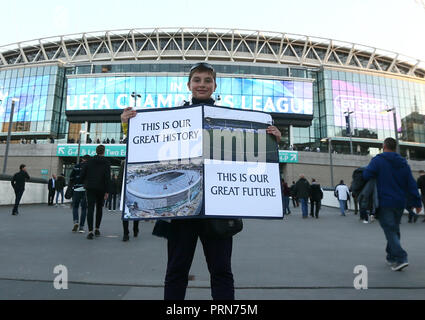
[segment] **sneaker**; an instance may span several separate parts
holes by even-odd
[[[96,237],[100,236],[100,231],[97,229],[96,228],[94,233]]]
[[[402,263],[394,263],[392,267],[390,268],[394,271],[400,271],[409,265],[409,263],[408,262],[404,262]]]
[[[388,266],[392,266],[397,263],[395,261],[387,260],[386,259],[386,263]]]
[[[80,227],[78,231],[80,233],[85,233],[85,231],[83,227]]]
[[[93,232],[89,232],[87,236],[87,239],[92,240],[93,240],[94,237]]]
[[[79,225],[78,224],[74,224],[74,226],[72,230],[72,232],[75,232],[73,233],[77,232]]]
[[[363,222],[364,224],[368,224],[368,221],[367,220],[363,220]]]
[[[126,233],[123,237],[122,241],[127,242],[125,241],[129,241],[129,235],[127,234]]]

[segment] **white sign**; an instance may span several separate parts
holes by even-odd
[[[282,203],[280,183],[279,167],[279,163],[259,163],[237,162],[204,159],[205,181],[205,215],[226,216],[261,217],[278,218],[282,218]]]
[[[136,163],[158,161],[164,161],[202,157],[202,107],[196,107],[177,110],[169,110],[158,112],[138,113],[136,117],[132,118],[129,123],[128,142],[131,152],[128,156],[128,163]]]

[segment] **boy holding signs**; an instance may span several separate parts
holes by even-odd
[[[198,238],[199,237],[202,243],[205,256],[211,276],[211,284],[212,298],[215,300],[234,300],[234,282],[231,267],[232,241],[232,237],[222,238],[213,238],[207,237],[203,234],[204,224],[208,222],[208,219],[196,219],[172,220],[168,237],[168,260],[165,280],[164,299],[169,300],[184,300],[188,281],[188,276],[195,251]],[[207,63],[202,62],[196,64],[191,67],[188,83],[188,87],[192,94],[192,98],[191,102],[186,102],[185,105],[195,104],[214,105],[215,102],[212,96],[217,87],[216,80],[216,73],[211,65]],[[131,108],[126,108],[121,115],[121,119],[124,131],[126,132],[129,119],[136,116],[136,111]],[[268,126],[266,132],[275,136],[279,143],[281,136],[280,131],[274,126]]]

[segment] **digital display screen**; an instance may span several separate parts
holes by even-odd
[[[9,122],[11,108],[12,102],[12,98],[16,98],[20,100],[15,102],[13,121],[43,121],[45,120],[48,91],[50,77],[48,74],[43,76],[25,77],[12,79],[8,84],[0,85],[0,122]]]
[[[382,129],[393,130],[394,126],[393,113],[384,111],[393,108],[385,98],[379,97],[379,99],[365,90],[361,90],[358,85],[348,82],[340,80],[332,80],[333,101],[334,111],[334,121],[335,126],[346,127],[346,114],[343,112],[354,112],[350,114],[351,128],[366,129]],[[399,113],[396,114],[397,124],[397,128],[401,128],[401,123]]]
[[[67,111],[98,110],[107,110],[122,109],[129,106],[135,107],[135,102],[131,95],[132,91],[142,95],[136,102],[136,109],[170,108],[176,106],[181,106],[184,102],[190,100],[190,92],[187,87],[187,77],[153,77],[108,77],[86,78],[69,78],[67,93]],[[279,80],[247,79],[243,78],[217,78],[217,88],[213,97],[218,100],[217,104],[223,106],[239,109],[261,111],[272,113],[280,113],[313,115],[313,84],[310,82]]]

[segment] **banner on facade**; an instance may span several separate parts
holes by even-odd
[[[235,110],[221,107],[199,106],[186,107],[160,110],[138,111],[137,117],[130,119],[127,143],[127,159],[124,198],[123,219],[129,220],[140,219],[168,219],[212,216],[217,217],[282,218],[282,206],[280,184],[278,148],[274,137],[266,133],[266,129],[272,122],[271,116],[262,112]]]

